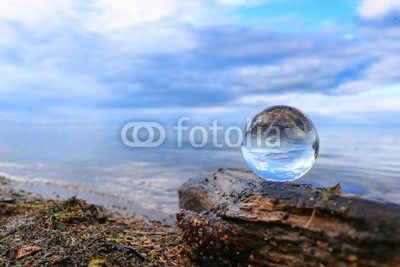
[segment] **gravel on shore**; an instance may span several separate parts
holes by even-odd
[[[90,204],[73,196],[65,200],[53,200],[12,188],[6,178],[0,176],[0,266],[109,266],[189,266],[190,262],[186,256],[184,247],[177,230],[174,226],[169,226],[157,221],[148,221],[136,218],[135,214],[122,215],[106,210],[102,207]]]

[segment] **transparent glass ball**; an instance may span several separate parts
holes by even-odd
[[[248,121],[245,131],[242,149],[245,160],[251,169],[259,176],[267,180],[276,181],[292,181],[299,178],[308,172],[314,164],[317,158],[319,150],[319,139],[316,128],[310,118],[301,111],[293,107],[280,105],[268,108],[255,115],[252,119]]]

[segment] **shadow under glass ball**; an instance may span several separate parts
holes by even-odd
[[[246,127],[242,149],[245,160],[251,169],[259,176],[267,180],[278,181],[292,181],[299,178],[308,172],[314,164],[319,152],[319,139],[316,128],[310,118],[305,114],[299,110],[293,107],[280,105],[268,108],[255,115],[248,123]]]

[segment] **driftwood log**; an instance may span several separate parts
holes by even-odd
[[[212,266],[400,266],[400,205],[381,203],[341,194],[339,185],[332,188],[324,189],[302,184],[273,182],[266,181],[245,170],[220,170],[199,178],[190,180],[179,188],[179,194],[181,211],[177,215],[177,222],[183,238],[187,244],[189,254],[199,265]]]

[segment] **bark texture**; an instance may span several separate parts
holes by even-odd
[[[186,242],[192,259],[203,265],[214,266],[328,266],[400,266],[400,205],[376,202],[342,194],[339,186],[325,189],[302,184],[274,182],[270,182],[259,178],[251,172],[244,170],[221,170],[190,180],[179,188],[180,206],[182,210],[177,215],[178,224],[183,238]]]

